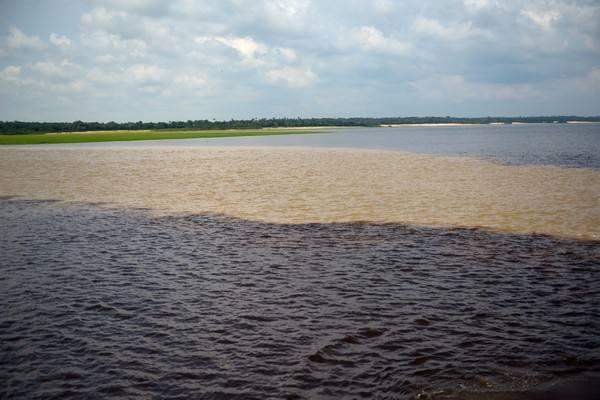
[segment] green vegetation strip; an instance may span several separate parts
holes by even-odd
[[[179,130],[169,129],[171,130],[129,131],[108,131],[65,133],[10,135],[0,135],[0,145],[41,144],[75,143],[90,142],[125,141],[155,140],[176,139],[211,138],[282,135],[297,134],[322,133],[328,132],[331,130],[319,129],[312,130],[308,129],[275,129],[253,130],[227,130],[221,131],[211,130],[207,131]]]

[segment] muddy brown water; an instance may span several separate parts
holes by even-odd
[[[165,147],[110,148],[0,148],[0,195],[16,195],[34,199],[53,199],[93,203],[100,202],[122,207],[148,208],[162,214],[211,213],[262,222],[287,223],[364,221],[446,227],[476,227],[514,233],[540,233],[582,239],[600,239],[600,170],[546,166],[510,166],[469,158],[422,155],[394,151],[290,148],[185,148]]]

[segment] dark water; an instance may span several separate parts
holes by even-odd
[[[162,146],[166,144],[177,146],[298,146],[400,150],[418,153],[466,156],[488,159],[511,165],[552,165],[568,167],[580,167],[600,169],[600,124],[528,124],[524,125],[491,125],[432,127],[370,128],[354,128],[337,130],[333,133],[322,134],[206,139],[175,140],[171,141],[122,142],[114,145],[121,146]],[[101,142],[96,144],[81,144],[85,146],[107,146]]]
[[[0,202],[0,344],[0,398],[172,398],[241,399],[436,398],[537,399],[592,398],[600,393],[593,385],[600,376],[600,242],[565,241],[542,236],[520,236],[461,229],[445,230],[397,225],[349,224],[280,225],[248,222],[216,216],[153,217],[142,211],[107,210],[90,206],[5,199]]]

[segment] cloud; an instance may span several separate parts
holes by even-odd
[[[297,52],[291,48],[283,47],[271,47],[248,36],[244,37],[228,36],[230,37],[216,36],[201,36],[194,38],[194,42],[201,46],[210,46],[203,48],[204,52],[211,52],[210,44],[233,50],[244,66],[254,68],[266,67],[266,68],[283,63],[295,63],[299,58]],[[237,65],[234,61],[232,64]]]
[[[79,67],[67,60],[63,60],[60,62],[46,61],[42,61],[31,64],[30,68],[35,71],[43,75],[50,77],[64,77],[73,76],[74,70]]]
[[[108,64],[113,63],[116,61],[116,57],[111,54],[104,54],[96,56],[95,56],[94,60],[96,63],[103,64]]]
[[[265,18],[272,28],[282,31],[296,31],[304,27],[307,22],[308,22],[306,18],[309,12],[312,2],[307,0],[268,0],[266,1],[260,1],[255,3],[262,3],[262,7],[264,11]]]
[[[51,33],[49,37],[49,41],[54,45],[64,50],[65,49],[70,48],[72,45],[72,41],[67,37],[63,35],[59,35],[55,33]]]
[[[48,81],[41,79],[34,79],[30,77],[23,76],[21,67],[17,66],[8,66],[1,70],[0,71],[0,90],[4,86],[8,87],[12,86],[18,88],[19,92],[26,90],[32,90],[32,93],[42,94],[55,93],[73,93],[83,91],[86,85],[85,81],[78,79],[69,79],[56,82]]]
[[[194,75],[179,75],[175,77],[174,82],[177,84],[187,88],[199,88],[208,86],[208,81],[205,76],[196,74]]]
[[[398,55],[402,55],[407,53],[411,47],[410,45],[398,39],[391,37],[387,37],[378,29],[372,26],[364,26],[354,30],[352,36],[356,45],[363,50]]]
[[[521,14],[525,16],[539,27],[543,29],[550,29],[552,25],[558,21],[561,17],[561,15],[558,11],[550,9],[551,10],[542,10],[526,9],[521,11]]]
[[[154,65],[149,65],[140,64],[131,66],[127,69],[127,73],[136,81],[141,83],[145,83],[158,82],[166,75],[166,71],[159,67]]]
[[[279,47],[275,49],[275,52],[285,60],[291,62],[296,61],[298,58],[297,52],[290,48],[288,48]]]
[[[129,57],[138,58],[146,56],[149,49],[148,44],[143,40],[138,38],[126,39],[123,38],[119,35],[101,31],[95,31],[91,33],[85,33],[81,35],[81,42],[83,46],[87,47],[89,51],[111,51],[127,55]]]
[[[250,37],[217,37],[213,39],[235,50],[243,57],[251,59],[257,56],[265,54],[267,50],[266,46],[262,44],[257,42]]]
[[[478,11],[485,8],[489,6],[490,0],[463,0],[463,4],[466,9],[470,11]]]
[[[82,80],[75,80],[64,83],[50,85],[50,90],[54,91],[69,93],[74,93],[81,92],[85,90],[87,86],[86,82]]]
[[[385,15],[390,13],[396,9],[396,5],[390,0],[375,0],[373,5],[375,10],[377,13]]]
[[[113,9],[122,9],[129,12],[145,14],[159,15],[163,14],[168,7],[168,3],[161,0],[86,0],[90,3],[102,7],[107,7]]]
[[[586,75],[574,78],[572,84],[578,88],[581,92],[596,93],[600,92],[600,67],[596,67],[589,71]]]
[[[107,67],[103,66],[97,66],[87,72],[85,76],[86,80],[103,85],[113,86],[122,88],[129,87],[150,87],[166,86],[171,81],[178,80],[172,78],[170,71],[156,65],[148,64],[135,64],[126,66],[112,65]],[[189,79],[187,83],[193,83]]]
[[[490,36],[489,33],[483,30],[474,28],[471,22],[461,22],[450,25],[444,25],[437,19],[420,17],[414,21],[413,28],[414,31],[419,34],[434,36],[444,40],[454,41],[463,40],[472,37],[486,38]]]
[[[0,80],[2,80],[12,82],[16,81],[19,79],[21,72],[21,68],[18,66],[11,66],[13,65],[4,68],[4,69],[0,70]]]
[[[284,68],[275,69],[268,71],[266,75],[267,81],[275,85],[284,85],[288,87],[297,89],[306,87],[311,85],[317,80],[317,75],[309,69],[307,69],[296,67],[282,67]]]
[[[91,26],[95,28],[99,28],[109,30],[117,24],[119,19],[124,19],[127,17],[127,13],[119,11],[110,11],[104,7],[96,7],[91,12],[85,13],[81,16],[81,20],[84,25]]]
[[[17,49],[21,48],[26,49],[31,49],[38,50],[44,48],[44,45],[38,36],[29,36],[25,34],[19,29],[13,26],[8,29],[10,33],[6,40],[8,47]]]
[[[505,101],[531,99],[539,97],[539,93],[529,84],[499,84],[480,82],[472,82],[467,80],[464,76],[458,75],[436,75],[419,80],[413,81],[409,83],[419,93],[422,98],[439,99],[447,99],[453,102],[458,102],[468,100],[500,100]]]
[[[435,111],[471,114],[484,102],[501,111],[506,104],[520,104],[519,114],[542,113],[569,93],[568,103],[575,109],[599,113],[600,93],[596,88],[600,43],[600,2],[587,0],[448,0],[424,3],[420,0],[332,0],[328,1],[286,0],[85,0],[73,8],[57,3],[53,25],[35,23],[44,18],[45,7],[30,9],[18,2],[3,17],[9,25],[0,32],[0,73],[3,88],[18,86],[19,90],[3,91],[6,104],[32,104],[18,113],[30,113],[34,118],[81,119],[83,110],[93,110],[98,119],[161,119],[194,118],[206,115],[217,118],[268,116],[269,111],[281,115],[386,114],[429,114]],[[71,103],[68,109],[57,104],[25,101],[32,98],[44,99],[58,92]],[[13,110],[0,109],[0,118],[13,118]],[[140,97],[140,90],[154,95]]]

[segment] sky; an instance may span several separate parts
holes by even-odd
[[[219,120],[272,117],[493,116],[544,115],[600,115],[600,0],[171,0],[0,0],[0,120],[51,121],[159,121],[201,119]]]

